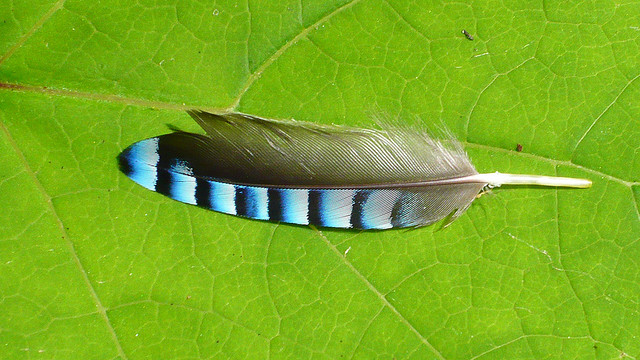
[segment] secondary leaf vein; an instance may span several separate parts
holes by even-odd
[[[106,309],[103,305],[88,277],[87,273],[76,252],[73,244],[70,240],[63,223],[56,210],[50,197],[37,177],[31,168],[24,155],[8,130],[4,124],[0,122],[0,127],[4,133],[8,141],[21,160],[26,171],[32,179],[42,195],[53,216],[54,215],[69,251],[89,291],[98,312],[105,322],[108,330],[113,338],[118,354],[123,360],[128,358],[125,354],[107,314]]]
[[[34,24],[32,28],[19,39],[0,59],[0,65],[15,53],[15,51],[24,45],[24,44],[35,32],[39,30],[46,21],[53,16],[54,13],[61,8],[64,4],[65,0],[59,0],[52,6],[50,10],[46,13]]]
[[[253,84],[271,64],[277,60],[283,53],[300,40],[308,35],[310,32],[326,22],[337,14],[351,7],[361,0],[352,0],[319,19],[317,22],[305,28],[271,55],[268,59],[259,66],[257,70],[250,75],[245,84],[232,104],[228,107],[227,111],[235,111],[244,95]]]
[[[310,226],[325,243],[334,254],[340,258],[343,262],[366,286],[371,291],[380,299],[382,303],[396,315],[404,325],[408,327],[418,338],[424,344],[440,359],[445,359],[443,355],[408,321],[408,319],[401,314],[386,298],[383,294],[366,279],[343,255],[318,229],[313,226]]]

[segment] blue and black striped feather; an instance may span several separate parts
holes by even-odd
[[[205,135],[182,132],[168,134],[134,143],[119,155],[120,169],[138,184],[179,201],[228,214],[287,223],[328,227],[366,229],[385,229],[428,225],[446,217],[451,221],[464,212],[485,184],[440,181],[478,174],[460,145],[453,141],[446,145],[422,133],[399,129],[385,131],[314,125],[308,123],[267,120],[239,114],[218,115],[201,112],[189,112],[205,131]]]

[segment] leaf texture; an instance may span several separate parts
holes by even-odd
[[[0,358],[129,359],[263,359],[600,359],[639,358],[640,198],[639,126],[640,107],[638,1],[544,2],[500,1],[463,2],[357,1],[139,1],[3,1],[0,8],[0,304]],[[268,224],[189,207],[134,184],[117,170],[117,154],[134,142],[168,133],[167,124],[195,133],[201,130],[184,111],[235,112],[360,127],[373,125],[366,111],[374,106],[418,129],[421,121],[444,123],[462,143],[479,172],[499,171],[589,178],[595,182],[590,190],[498,189],[482,197],[443,232],[425,228],[409,231],[357,232]],[[465,29],[475,38],[469,42],[460,30]]]

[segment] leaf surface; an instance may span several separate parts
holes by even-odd
[[[341,1],[199,2],[31,1],[0,4],[0,199],[5,210],[0,213],[0,348],[3,358],[189,359],[212,358],[432,358],[436,359],[611,358],[640,356],[640,141],[640,30],[637,23],[640,3],[586,2],[577,4],[506,1],[473,2]],[[437,127],[444,123],[465,145],[478,170],[583,177],[595,182],[590,190],[577,190],[504,187],[476,200],[467,213],[442,232],[429,227],[410,231],[360,232],[327,230],[246,220],[181,204],[136,185],[117,170],[116,154],[135,141],[169,132],[167,124],[187,131],[199,131],[184,110],[193,108],[242,112],[267,117],[372,127],[371,112],[380,111],[408,126]],[[461,32],[464,28],[475,38],[470,42]]]

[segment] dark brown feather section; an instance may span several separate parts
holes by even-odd
[[[452,139],[447,146],[423,133],[409,131],[404,129],[372,130],[333,126],[324,126],[300,122],[267,120],[239,114],[220,115],[192,111],[188,113],[207,131],[207,136],[183,133],[172,134],[171,145],[190,161],[196,164],[197,174],[229,182],[259,185],[343,187],[351,185],[384,184],[402,184],[460,177],[477,173],[461,146]]]

